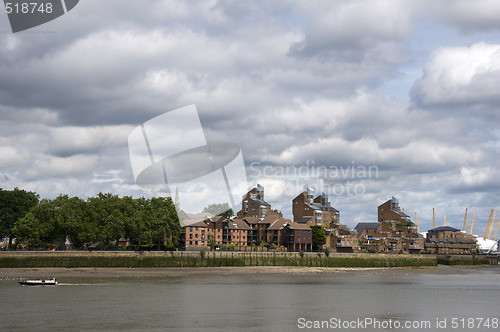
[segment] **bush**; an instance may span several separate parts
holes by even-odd
[[[301,250],[299,252],[300,257],[303,258],[304,256],[304,252],[305,251]]]
[[[329,257],[330,251],[327,247],[324,252],[326,257]]]

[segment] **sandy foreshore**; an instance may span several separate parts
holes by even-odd
[[[363,274],[374,273],[374,271],[400,270],[409,268],[339,268],[317,267],[281,267],[270,266],[266,267],[241,267],[193,268],[0,268],[0,280],[5,280],[31,278],[50,278],[54,277],[61,278],[108,278],[125,277],[130,278],[153,277],[189,277],[222,276],[253,275],[266,274],[284,275],[295,274],[315,274],[350,273]],[[437,269],[435,266],[430,268],[417,268],[426,271]]]

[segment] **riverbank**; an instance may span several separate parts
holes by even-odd
[[[492,268],[488,266],[475,267],[467,266],[454,267],[441,265],[436,267],[406,268],[336,268],[314,267],[236,267],[200,268],[6,268],[0,269],[0,281],[5,280],[14,280],[36,278],[44,279],[56,277],[60,280],[69,279],[85,279],[89,278],[94,279],[133,278],[187,278],[210,277],[247,276],[270,275],[280,276],[289,275],[323,275],[330,274],[343,275],[356,274],[357,276],[382,274],[387,275],[401,275],[405,271],[412,270],[412,273],[424,273],[447,274],[466,273],[478,269]]]
[[[50,278],[56,276],[59,278],[112,278],[122,277],[129,278],[154,277],[174,277],[221,276],[272,274],[297,274],[342,273],[356,271],[364,273],[375,270],[381,270],[381,268],[334,268],[312,267],[273,267],[229,267],[207,268],[202,267],[198,268],[6,268],[0,269],[0,280],[24,278]]]
[[[399,267],[437,266],[436,256],[427,255],[340,254],[332,254],[328,256],[323,253],[293,253],[273,252],[269,253],[253,252],[75,252],[70,251],[66,252],[0,252],[0,268],[33,268],[50,267],[73,268],[115,267],[134,268],[187,268],[194,267],[198,268],[235,267],[267,267],[272,266],[285,267],[289,266],[300,267]]]
[[[134,252],[120,251],[116,252],[100,251],[87,252],[81,251],[56,251],[54,252],[0,252],[0,268],[47,268],[51,267],[60,268],[212,268],[235,267],[293,267],[338,268],[359,268],[424,267],[435,266],[439,264],[450,265],[482,265],[493,264],[496,257],[461,255],[406,255],[384,254],[365,254],[361,253],[351,254],[331,254],[327,256],[323,253],[302,253],[274,252],[268,253],[250,252]]]

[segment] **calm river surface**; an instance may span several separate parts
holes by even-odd
[[[60,278],[60,286],[31,287],[19,286],[18,279],[4,278],[0,280],[0,331],[305,331],[309,327],[327,320],[326,330],[359,331],[499,331],[500,327],[478,326],[480,318],[489,319],[491,323],[500,318],[500,268],[452,268],[447,267],[427,270],[411,269],[348,271],[317,273],[289,273],[218,275],[175,277],[84,277]],[[377,321],[379,325],[352,325],[347,329],[340,329],[342,320],[352,324],[359,319]],[[401,324],[408,322],[421,328],[394,328],[395,320]],[[467,329],[468,318],[474,318],[474,328]],[[430,328],[424,329],[425,320],[431,323]],[[453,328],[453,318],[457,325]]]

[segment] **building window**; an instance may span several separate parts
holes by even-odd
[[[190,231],[193,231],[193,227],[190,227]]]
[[[188,238],[192,239],[193,238],[193,234],[190,234],[190,237]]]
[[[189,244],[192,245],[192,242],[194,241],[189,241]]]
[[[198,241],[195,241],[195,245],[198,245]]]

